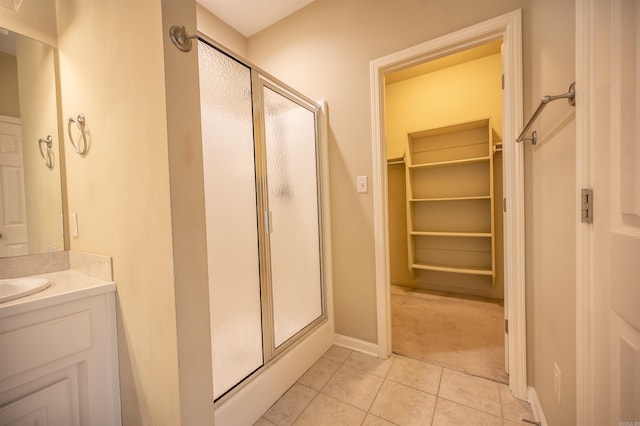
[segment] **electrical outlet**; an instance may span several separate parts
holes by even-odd
[[[554,365],[554,393],[559,404],[561,404],[561,372],[559,367],[555,362]]]
[[[357,192],[360,193],[367,193],[368,191],[368,181],[367,176],[357,176]]]
[[[77,213],[71,213],[70,216],[70,223],[71,233],[73,237],[78,238],[79,235],[78,230],[78,224]]]

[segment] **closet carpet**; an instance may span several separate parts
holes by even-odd
[[[508,377],[504,370],[504,337],[503,333],[504,309],[501,304],[469,298],[459,298],[434,294],[399,286],[391,285],[392,334],[392,349],[394,353],[441,366],[450,369],[508,384]]]

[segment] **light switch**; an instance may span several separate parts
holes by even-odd
[[[357,176],[357,192],[360,193],[367,193],[368,191],[368,180],[367,176]]]
[[[70,223],[71,233],[73,237],[78,238],[79,235],[78,230],[78,226],[77,213],[71,213],[70,216]]]

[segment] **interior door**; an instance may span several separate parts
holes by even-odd
[[[12,117],[0,116],[0,257],[23,255],[28,254],[28,243],[23,162],[23,155],[20,120]]]
[[[640,22],[640,3],[636,0],[601,0],[591,2],[593,22],[591,61],[593,65],[593,76],[588,92],[591,97],[591,111],[588,116],[592,134],[591,138],[593,164],[592,172],[595,208],[593,218],[593,264],[592,323],[592,422],[596,425],[637,425],[640,420],[640,298]]]

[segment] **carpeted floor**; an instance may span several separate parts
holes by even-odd
[[[391,286],[392,323],[392,348],[394,353],[442,366],[447,368],[504,383],[508,383],[508,377],[504,370],[504,337],[503,333],[504,309],[501,305],[487,301],[445,296],[413,290],[405,287]]]

